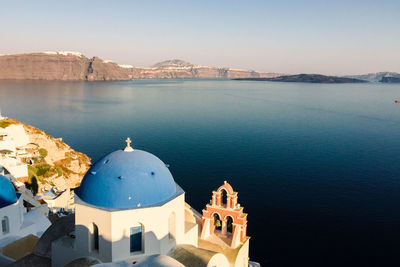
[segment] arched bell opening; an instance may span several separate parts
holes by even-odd
[[[231,216],[227,216],[227,233],[232,234],[233,230],[233,218]]]
[[[228,201],[227,200],[228,196],[227,198],[227,191],[224,189],[221,190],[222,196],[222,206],[226,206]]]
[[[216,212],[214,215],[214,221],[215,231],[221,231],[222,229],[222,222],[219,215]]]

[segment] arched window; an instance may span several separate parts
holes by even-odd
[[[9,220],[7,216],[5,216],[4,218],[3,216],[1,223],[2,227],[2,231],[3,235],[8,234],[10,230],[9,229]]]
[[[176,216],[174,212],[170,214],[169,219],[169,237],[170,241],[172,241],[176,239]]]
[[[220,231],[222,230],[222,222],[219,215],[216,212],[214,215],[214,222],[215,230]]]
[[[227,231],[228,233],[232,233],[233,229],[233,220],[231,216],[227,216]]]
[[[90,226],[89,233],[90,237],[89,238],[90,245],[89,243],[90,251],[98,251],[99,249],[99,231],[97,225],[94,223],[93,222]]]
[[[132,227],[130,229],[130,252],[141,252],[143,248],[143,229],[142,225],[138,226]]]
[[[223,189],[221,190],[222,192],[222,205],[226,205],[227,203],[227,191]]]

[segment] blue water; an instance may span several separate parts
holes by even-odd
[[[200,212],[211,197],[211,192],[226,180],[239,192],[239,202],[248,214],[248,233],[250,237],[250,258],[267,266],[375,266],[400,265],[400,105],[393,102],[400,97],[400,85],[380,84],[308,84],[215,80],[140,80],[136,81],[106,83],[0,82],[0,104],[3,114],[45,130],[56,137],[60,137],[75,149],[87,154],[95,160],[107,153],[124,147],[127,135],[132,138],[134,147],[151,152],[169,164],[175,179],[186,192],[186,200]]]

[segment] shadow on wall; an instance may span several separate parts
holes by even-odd
[[[76,259],[89,257],[98,259],[103,262],[107,262],[138,258],[154,254],[165,254],[177,245],[175,240],[174,233],[170,233],[160,238],[159,239],[153,231],[146,232],[145,228],[142,224],[138,224],[123,232],[120,239],[112,241],[102,235],[102,229],[93,223],[89,228],[83,225],[76,225],[74,230],[69,233],[64,233],[53,247],[53,260],[57,264],[67,264]],[[81,236],[77,237],[74,235],[81,232]],[[70,243],[70,248],[67,247]]]
[[[70,215],[60,218],[53,223],[43,234],[37,243],[34,249],[33,253],[29,254],[15,262],[10,265],[8,265],[12,267],[31,266],[51,267],[51,259],[52,253],[51,246],[52,242],[64,236],[69,233],[73,232],[75,228],[75,218],[74,214],[70,214]]]
[[[82,263],[93,262],[92,266],[96,263],[95,259],[105,263],[111,261],[111,259],[101,259],[104,254],[104,251],[113,248],[114,253],[113,256],[112,261],[124,261],[129,262],[134,266],[151,266],[155,267],[160,266],[168,266],[161,263],[166,262],[176,262],[171,266],[177,266],[178,261],[172,259],[158,258],[160,257],[154,258],[154,255],[160,254],[160,251],[168,251],[177,246],[175,238],[170,234],[164,236],[159,239],[153,231],[145,232],[143,226],[142,232],[138,231],[137,227],[132,227],[131,232],[127,233],[124,233],[124,237],[113,242],[101,235],[101,228],[98,233],[99,233],[98,237],[95,236],[95,232],[82,225],[78,225],[75,227],[82,227],[82,230],[92,232],[94,235],[92,240],[88,240],[88,247],[94,249],[90,255],[77,255],[74,259],[70,258],[69,260],[68,267],[73,266],[83,266],[81,265],[71,265],[74,261]],[[143,257],[149,257],[148,262],[143,262]],[[139,237],[140,232],[140,244],[135,237]],[[119,257],[115,253],[116,251],[121,252]],[[96,254],[99,255],[99,259],[94,257]],[[98,245],[95,244],[96,241],[98,241]]]
[[[57,219],[43,234],[36,245],[34,250],[34,254],[45,257],[51,258],[51,243],[65,235],[70,233],[74,231],[75,227],[75,214],[70,214],[70,215]]]
[[[51,258],[54,264],[76,266],[74,263],[94,263],[89,266],[99,262],[110,262],[112,258],[104,259],[103,256],[108,253],[111,257],[111,247],[115,257],[115,251],[122,251],[119,258],[113,258],[114,261],[122,260],[131,262],[134,265],[143,262],[142,256],[148,256],[156,254],[160,254],[160,251],[165,251],[161,254],[168,254],[171,258],[164,257],[162,260],[177,261],[185,265],[189,262],[195,264],[189,266],[205,266],[214,261],[221,262],[221,254],[214,252],[196,248],[190,245],[177,245],[174,236],[171,234],[158,238],[153,231],[147,232],[142,227],[141,238],[141,244],[135,243],[140,232],[135,229],[128,233],[124,233],[122,238],[113,242],[101,235],[101,230],[99,227],[96,238],[95,228],[91,229],[81,225],[76,225],[88,234],[91,230],[92,240],[87,239],[87,250],[86,251],[76,249],[75,223],[75,217],[73,214],[60,218],[53,223],[42,236],[38,242],[33,253],[17,261],[13,266],[33,266],[29,264],[36,261],[40,262],[40,266],[51,266]],[[64,247],[70,246],[71,253],[60,251],[52,256],[52,241]],[[138,249],[138,251],[131,252],[131,248]],[[91,253],[88,253],[91,245],[93,250]],[[60,257],[56,263],[54,256]],[[98,247],[94,244],[89,242],[98,242]],[[229,266],[223,264],[215,266]],[[160,261],[161,257],[156,260]],[[150,262],[153,259],[149,258]]]

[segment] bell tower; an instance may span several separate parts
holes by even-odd
[[[209,204],[206,205],[206,209],[203,209],[201,239],[207,239],[212,235],[217,235],[228,241],[231,248],[235,248],[246,241],[247,235],[246,236],[247,224],[247,214],[243,213],[243,209],[238,202],[238,193],[234,191],[231,185],[224,180],[224,184],[215,191],[212,192],[212,198]]]

